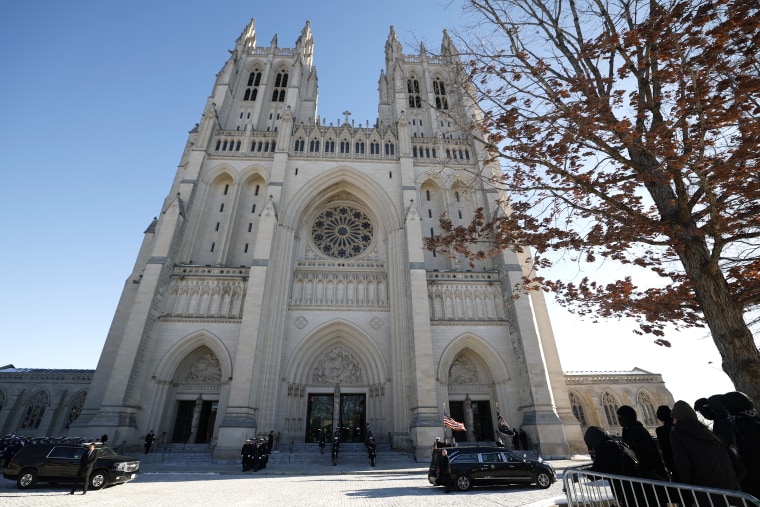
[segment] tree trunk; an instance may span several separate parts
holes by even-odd
[[[692,236],[691,240],[679,254],[686,272],[694,286],[696,297],[712,335],[713,340],[722,358],[722,368],[733,382],[737,390],[746,394],[755,402],[756,406],[760,406],[760,352],[754,342],[753,336],[744,319],[744,308],[732,298],[728,284],[722,272],[716,264],[709,259],[707,246],[701,237]],[[705,397],[722,393],[704,393]]]

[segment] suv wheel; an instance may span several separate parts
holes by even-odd
[[[31,488],[36,485],[37,479],[37,472],[32,469],[23,469],[17,478],[17,487],[20,489],[27,489]]]
[[[538,472],[536,476],[536,483],[539,488],[545,489],[550,487],[552,483],[551,477],[548,473],[544,472]]]
[[[469,490],[472,485],[472,482],[469,476],[465,475],[461,475],[456,478],[456,484],[457,488],[461,491],[465,491]]]
[[[89,489],[94,490],[98,490],[104,487],[107,481],[107,471],[100,469],[93,471],[90,477],[89,482]]]

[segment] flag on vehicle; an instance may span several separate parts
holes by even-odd
[[[448,427],[453,430],[458,431],[466,431],[464,424],[456,421],[448,415],[448,414],[444,409],[444,415],[443,420],[444,426]]]
[[[499,432],[507,436],[514,436],[516,432],[512,429],[510,429],[507,423],[501,415],[497,408],[497,418],[498,428]]]

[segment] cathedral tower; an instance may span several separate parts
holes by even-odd
[[[317,73],[313,62],[314,42],[308,21],[292,48],[279,48],[276,35],[267,47],[257,47],[254,19],[239,37],[216,81],[199,123],[192,129],[171,188],[158,217],[149,225],[133,271],[127,280],[82,412],[72,427],[83,434],[109,433],[114,441],[137,442],[149,429],[175,442],[209,442],[218,458],[236,456],[244,439],[273,430],[289,441],[313,441],[317,429],[339,430],[345,440],[361,440],[367,424],[379,440],[426,455],[435,436],[443,436],[442,407],[468,427],[457,440],[494,441],[496,409],[512,424],[523,427],[545,455],[561,456],[583,441],[572,413],[542,294],[513,299],[511,289],[526,268],[527,255],[509,253],[474,263],[459,257],[424,250],[423,238],[438,231],[441,214],[465,225],[480,206],[496,214],[499,191],[482,185],[491,171],[481,147],[470,134],[480,117],[454,44],[445,31],[438,56],[421,47],[418,54],[405,54],[391,26],[379,81],[378,119],[374,125],[323,125],[317,112]]]

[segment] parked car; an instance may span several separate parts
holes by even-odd
[[[534,484],[541,488],[549,488],[556,480],[556,474],[552,466],[539,458],[535,460],[499,447],[451,447],[446,449],[450,460],[451,476],[451,484],[461,491],[466,491],[473,486],[523,484]],[[428,476],[429,482],[434,485],[438,485],[437,476],[438,460],[441,449],[435,449],[432,456]]]
[[[33,444],[22,447],[13,457],[7,465],[3,473],[4,478],[16,481],[19,489],[33,488],[37,482],[52,482],[71,483],[75,481],[81,457],[86,450],[89,444],[51,444]],[[137,475],[140,463],[138,458],[118,455],[109,447],[98,447],[98,456],[90,476],[88,490],[98,490],[105,486],[132,481]]]

